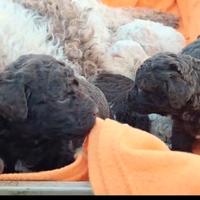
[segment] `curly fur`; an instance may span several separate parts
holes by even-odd
[[[131,73],[137,69],[139,63],[143,62],[144,59],[139,60],[138,56],[132,60],[125,60],[130,56],[130,52],[121,57],[120,63],[122,64],[121,71],[115,58],[113,58],[112,52],[113,48],[116,48],[112,41],[113,35],[120,26],[129,23],[135,19],[139,18],[142,19],[146,19],[162,23],[177,28],[178,20],[175,16],[149,9],[141,8],[120,8],[118,9],[109,7],[103,4],[98,0],[45,0],[41,1],[33,0],[14,0],[21,3],[26,7],[36,10],[42,15],[46,15],[51,18],[52,24],[51,24],[53,36],[60,38],[65,49],[65,53],[71,62],[77,65],[81,74],[88,78],[99,73],[103,70],[107,70],[112,72],[119,71],[120,74],[133,78]],[[129,69],[134,62],[137,66],[132,66],[132,70]],[[124,46],[123,44],[119,49],[119,53]],[[174,42],[172,47],[177,45]],[[125,48],[124,52],[126,52],[126,48]],[[111,51],[111,54],[107,53]]]
[[[104,69],[106,71],[113,74],[120,74],[134,80],[136,72],[139,67],[148,57],[144,50],[139,43],[136,42],[132,40],[120,40],[115,42],[114,42],[112,46],[108,49],[108,53],[111,57],[110,58],[110,64],[106,65]]]
[[[199,120],[200,118],[200,109],[199,96],[200,90],[199,86],[200,78],[200,61],[188,55],[175,54],[166,52],[156,55],[146,60],[138,70],[136,75],[135,86],[130,96],[133,108],[138,112],[147,114],[152,112],[164,115],[170,115],[173,121],[172,138],[171,136],[172,150],[191,151],[194,140],[199,138],[200,130]]]
[[[14,3],[10,0],[0,0],[0,25],[1,23],[0,32],[1,46],[0,55],[0,71],[2,71],[6,65],[16,60],[20,56],[24,54],[34,53],[51,55],[60,60],[65,60],[67,65],[68,61],[65,56],[64,51],[62,47],[60,47],[59,40],[50,39],[51,33],[48,31],[49,23],[46,17],[42,17],[35,12],[25,9],[20,4]]]
[[[168,51],[170,52],[177,53],[181,51],[185,44],[185,39],[182,34],[171,27],[164,26],[163,24],[154,22],[147,20],[143,20],[137,19],[132,22],[119,27],[115,35],[114,40],[123,40],[127,39],[132,40],[137,42],[141,45],[148,56],[151,56],[157,53],[162,52]]]
[[[98,112],[97,105],[86,91],[82,89],[83,87],[70,68],[67,68],[64,63],[58,61],[51,56],[31,54],[22,56],[7,67],[4,72],[0,73],[0,156],[3,160],[5,165],[4,172],[8,173],[13,172],[43,171],[62,167],[74,161],[75,147],[79,146],[95,123],[95,119]]]
[[[98,112],[97,114],[99,118],[105,119],[110,117],[110,111],[108,103],[106,98],[102,91],[97,87],[96,87],[92,84],[82,77],[78,76],[77,78],[78,78],[79,83],[81,90],[82,88],[83,93],[88,95],[94,101],[98,108]]]
[[[126,77],[119,74],[115,74],[102,73],[97,76],[93,81],[93,83],[103,91],[106,97],[110,107],[111,113],[111,117],[116,120],[122,123],[126,123],[134,127],[139,128],[146,131],[149,131],[150,125],[149,120],[147,115],[141,115],[129,109],[127,102],[128,100],[128,96],[130,89],[133,85],[134,82],[130,79]]]

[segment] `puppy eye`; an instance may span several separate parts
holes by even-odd
[[[60,65],[65,66],[65,63],[61,61],[58,61],[58,62]]]
[[[36,139],[34,142],[34,145],[38,145],[39,143],[38,139],[37,141]]]
[[[143,93],[143,90],[139,88],[138,89],[138,93]]]
[[[177,68],[178,68],[176,64],[170,64],[169,67],[171,70],[177,70]]]
[[[172,63],[174,64],[170,64],[171,69],[172,68],[176,68],[177,67],[176,64]]]
[[[30,88],[26,85],[25,86],[25,92],[27,100],[28,102],[28,100],[31,96],[31,92]]]
[[[79,83],[75,78],[72,83],[77,86],[79,86]]]
[[[168,85],[165,81],[163,84],[163,87],[164,91],[168,91]]]

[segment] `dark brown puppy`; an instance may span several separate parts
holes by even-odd
[[[171,115],[174,122],[172,134],[172,150],[191,151],[194,140],[199,138],[200,134],[200,61],[188,55],[176,55],[168,52],[158,54],[146,60],[138,70],[136,74],[135,86],[129,98],[132,103],[132,107],[137,111],[145,114],[152,113],[157,113],[163,115]]]
[[[94,83],[94,85],[98,87],[105,95],[109,104],[111,113],[111,118],[112,118],[122,123],[126,123],[132,126],[149,132],[150,130],[150,121],[148,115],[143,115],[138,113],[133,110],[130,109],[129,104],[130,103],[128,97],[130,92],[134,85],[134,81],[126,77],[119,74],[112,74],[104,72],[104,73],[97,75],[92,82]]]
[[[74,161],[74,157],[75,149],[72,147],[83,140],[95,123],[95,120],[98,109],[96,104],[90,96],[83,91],[78,80],[74,75],[73,71],[62,63],[49,56],[43,55],[27,55],[21,57],[15,62],[8,66],[4,72],[0,74],[0,156],[4,162],[4,173],[15,172],[40,171],[53,169],[62,167]]]

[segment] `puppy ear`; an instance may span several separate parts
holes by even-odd
[[[194,93],[193,89],[194,88],[187,83],[187,82],[182,79],[174,79],[176,80],[172,80],[168,81],[168,96],[169,102],[172,107],[176,109],[179,109],[187,103],[190,99],[193,93]]]
[[[177,71],[179,75],[174,77],[174,78],[169,79],[168,84],[168,96],[170,103],[173,108],[179,109],[187,103],[191,98],[195,91],[198,81],[198,77],[194,69],[195,65],[199,66],[200,65],[200,61],[191,57],[192,56],[178,54],[180,55],[175,56],[173,60],[169,66],[170,66],[173,71]]]
[[[198,80],[198,77],[195,71],[197,71],[194,69],[199,67],[197,66],[200,66],[200,62],[199,59],[194,58],[189,55],[183,55],[179,54],[177,57],[178,61],[175,66],[176,66],[178,72],[180,73],[184,80],[186,80],[188,84],[194,85],[192,86],[195,87]]]
[[[14,80],[4,79],[0,78],[0,115],[4,118],[10,121],[14,121],[23,120],[27,118],[28,111],[26,98],[24,85],[21,83]]]

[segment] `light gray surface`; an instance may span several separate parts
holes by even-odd
[[[93,195],[92,190],[90,184],[87,182],[60,182],[62,181],[57,182],[53,181],[54,182],[44,181],[0,181],[0,195]]]

